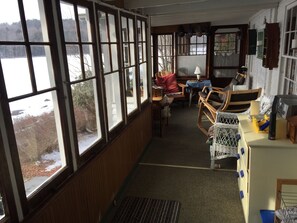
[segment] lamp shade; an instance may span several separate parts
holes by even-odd
[[[196,66],[194,73],[194,74],[199,75],[201,74],[201,71],[199,66]]]

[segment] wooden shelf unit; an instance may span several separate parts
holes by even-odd
[[[279,23],[266,23],[266,26],[264,30],[263,56],[262,61],[262,66],[271,70],[274,68],[278,67],[279,54],[280,38],[280,32]]]

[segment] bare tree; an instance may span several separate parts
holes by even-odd
[[[168,71],[172,71],[173,59],[173,53],[172,48],[173,46],[172,35],[159,35],[158,38],[158,67],[160,71],[164,70]]]

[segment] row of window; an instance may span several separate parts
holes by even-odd
[[[188,35],[182,36],[170,34],[161,35],[157,35],[157,53],[158,58],[156,62],[158,63],[158,71],[164,70],[173,71],[175,70],[175,66],[174,62],[176,56],[206,56],[207,50],[207,35],[204,34],[200,35],[194,35],[190,36]],[[233,76],[236,72],[238,68],[240,48],[240,44],[239,32],[235,32],[221,33],[214,33],[214,46],[213,50],[214,54],[214,66],[219,68],[226,67],[235,66],[231,69],[218,69],[214,73],[215,77],[218,72],[220,76],[228,77]],[[175,41],[177,48],[177,55],[175,55]]]
[[[15,199],[20,205],[18,214],[19,218],[23,218],[28,212],[42,201],[42,196],[51,189],[57,186],[92,156],[102,149],[142,108],[148,101],[147,48],[147,27],[146,18],[95,3],[87,2],[79,4],[75,1],[67,0],[63,1],[41,0],[11,0],[7,3],[1,2],[0,29],[0,98],[1,102],[0,113],[1,132],[0,139],[0,161],[7,162],[7,168],[0,168],[0,222],[18,215],[9,207],[19,207],[19,204],[13,204]],[[15,197],[6,195],[11,187],[16,188]],[[11,180],[3,186],[3,178]]]
[[[283,93],[286,94],[297,94],[297,65],[296,67],[297,61],[297,48],[296,44],[297,38],[297,4],[293,3],[292,5],[288,6],[286,15],[285,32],[284,36],[285,42],[282,57],[284,64],[284,80]]]

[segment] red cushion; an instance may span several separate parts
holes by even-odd
[[[164,92],[165,94],[170,93],[174,93],[179,92],[178,84],[177,83],[175,74],[171,73],[169,73],[167,74],[162,76],[158,75],[156,75],[156,79],[155,81],[157,85],[162,87],[164,88]]]
[[[165,89],[166,89],[166,85],[165,80],[163,77],[164,76],[160,76],[158,75],[157,74],[156,79],[155,81],[157,85],[163,87]]]
[[[171,73],[165,76],[163,76],[163,78],[165,81],[166,85],[164,93],[166,94],[167,93],[175,93],[179,91],[178,85],[177,83],[175,74]]]

